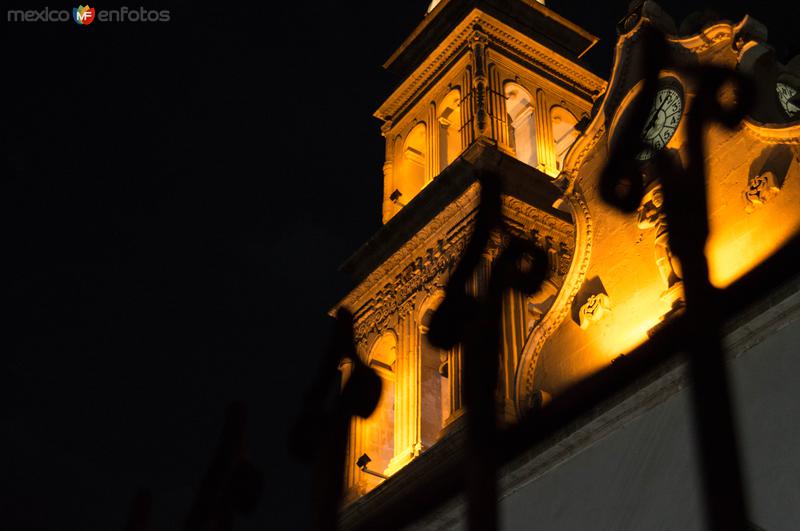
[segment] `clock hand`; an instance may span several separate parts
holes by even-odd
[[[668,98],[666,96],[662,102],[656,110],[652,115],[652,117],[646,126],[643,131],[643,136],[646,137],[646,133],[652,126],[655,122],[657,118],[659,113],[667,101]]]

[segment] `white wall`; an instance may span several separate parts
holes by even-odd
[[[500,501],[502,530],[615,530],[703,530],[704,526],[699,473],[692,440],[691,405],[687,390],[683,389],[647,412]],[[772,322],[767,326],[746,326],[737,331],[739,348],[746,342],[748,349],[729,363],[740,434],[752,522],[766,531],[797,531],[800,527],[800,322],[797,293],[789,303],[758,316]],[[463,522],[449,529],[465,529]]]

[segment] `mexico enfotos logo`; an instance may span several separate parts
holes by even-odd
[[[155,10],[138,7],[133,8],[125,6],[112,9],[96,9],[86,5],[80,5],[71,11],[66,9],[53,9],[47,8],[35,10],[7,10],[7,22],[66,22],[73,21],[77,24],[83,26],[89,25],[96,20],[100,22],[129,22],[133,23],[148,22],[169,22],[171,17],[169,10]]]
[[[80,25],[86,25],[90,24],[94,21],[95,17],[95,9],[88,6],[89,5],[83,6],[82,5],[77,8],[73,8],[73,18],[76,23]]]

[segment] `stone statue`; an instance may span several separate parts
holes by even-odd
[[[655,229],[655,259],[660,275],[665,286],[665,291],[661,294],[662,299],[670,303],[673,308],[682,304],[683,300],[682,293],[682,280],[680,264],[677,258],[672,254],[669,244],[666,216],[663,210],[663,194],[659,183],[653,181],[644,195],[638,210],[637,226],[643,230]]]

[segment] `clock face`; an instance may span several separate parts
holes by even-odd
[[[793,117],[800,112],[800,107],[797,106],[789,101],[791,99],[797,94],[797,90],[788,84],[778,82],[776,85],[776,90],[778,98],[783,109],[789,117]]]
[[[647,147],[637,154],[636,158],[643,161],[649,159],[667,144],[676,131],[683,112],[683,104],[682,91],[675,87],[666,87],[658,90],[655,97],[654,103],[651,109],[642,132],[642,139]]]

